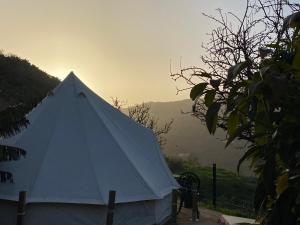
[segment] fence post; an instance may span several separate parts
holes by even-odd
[[[197,191],[198,190],[194,189],[192,191],[192,222],[194,222],[198,221],[199,217],[198,204],[198,196]]]
[[[175,189],[173,189],[172,194],[172,214],[171,223],[172,225],[176,225],[177,223],[177,217],[176,219],[177,215],[177,190]]]
[[[217,186],[216,181],[216,163],[213,163],[213,197],[212,195],[213,199],[213,203],[215,210],[217,206],[216,203],[216,193],[217,191],[216,184]]]
[[[113,218],[114,214],[115,202],[116,191],[112,190],[110,191],[109,192],[109,198],[107,214],[106,221],[106,225],[113,225]]]
[[[18,206],[17,211],[17,225],[22,225],[24,224],[24,220],[26,204],[26,191],[20,191],[19,194]]]

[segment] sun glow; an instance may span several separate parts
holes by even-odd
[[[51,69],[52,68],[47,69],[47,73],[53,76],[57,77],[61,80],[63,80],[72,70],[72,69],[64,67],[58,67]]]

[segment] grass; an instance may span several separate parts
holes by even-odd
[[[253,208],[253,201],[256,183],[256,179],[252,177],[248,177],[240,176],[238,174],[222,169],[217,169],[217,210],[225,214],[230,215],[244,217],[254,217]],[[210,209],[214,209],[212,202],[212,167],[203,167],[195,160],[184,160],[176,158],[167,158],[167,161],[172,172],[176,174],[180,174],[187,171],[195,173],[199,177],[201,182],[200,189],[200,201],[201,207],[209,208]]]

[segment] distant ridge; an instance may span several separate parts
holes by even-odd
[[[225,149],[225,145],[224,141],[225,137],[225,132],[219,129],[214,136],[210,135],[205,125],[198,119],[192,116],[189,112],[191,112],[193,102],[188,99],[186,100],[167,102],[149,102],[153,115],[159,118],[160,124],[173,118],[174,122],[171,130],[167,135],[167,144],[165,145],[163,150],[166,155],[171,156],[176,156],[186,158],[198,159],[201,165],[206,166],[211,166],[215,162],[218,167],[236,172],[236,169],[238,161],[243,154],[243,150],[237,147],[237,144],[232,145]],[[242,166],[241,174],[245,175],[249,175],[251,174],[247,165]]]
[[[48,74],[29,62],[29,61],[13,55],[5,55],[0,52],[0,110],[2,110],[9,105],[16,104],[22,102],[35,102],[45,97],[47,93],[60,83],[60,80]]]

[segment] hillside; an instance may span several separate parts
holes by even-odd
[[[51,76],[38,68],[27,61],[16,56],[0,54],[0,110],[2,110],[9,105],[16,104],[22,102],[32,103],[38,101],[44,97],[52,89],[60,82],[56,77]]]
[[[199,162],[202,166],[210,166],[215,162],[219,168],[227,169],[236,172],[236,168],[238,160],[243,154],[243,150],[242,150],[236,146],[232,145],[225,149],[224,138],[226,134],[222,131],[218,131],[215,136],[210,135],[207,130],[206,126],[188,112],[190,112],[192,107],[192,100],[181,100],[183,101],[165,102],[150,102],[152,113],[159,118],[160,124],[173,118],[174,120],[171,131],[167,135],[167,143],[164,147],[164,153],[168,156],[178,156],[182,158],[197,158]],[[244,165],[240,174],[249,175],[249,171],[248,166]]]

